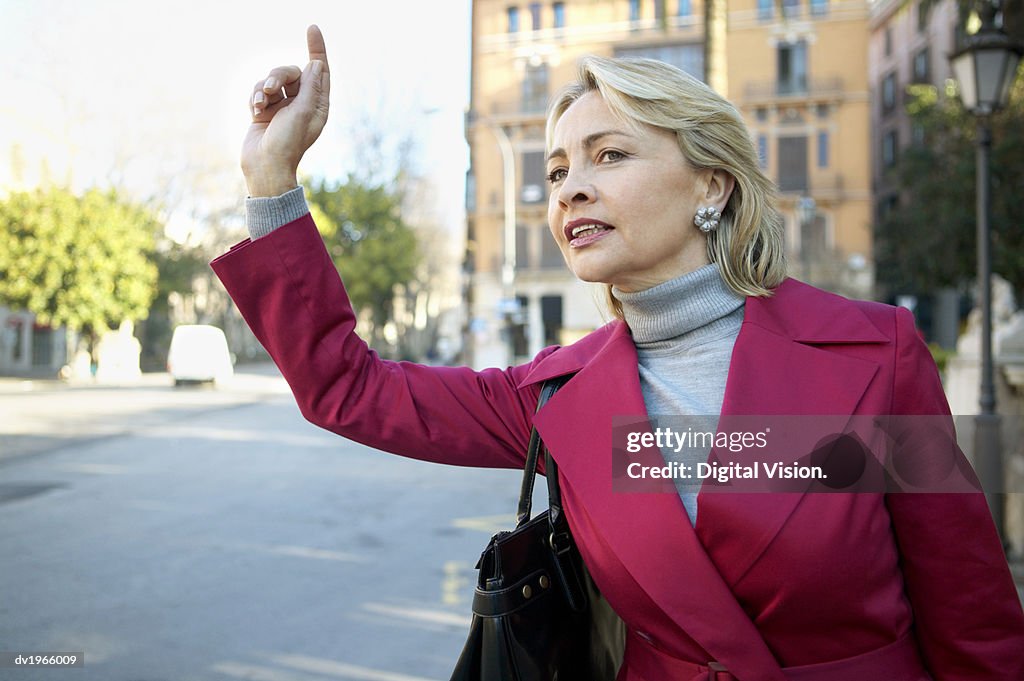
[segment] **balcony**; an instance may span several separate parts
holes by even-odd
[[[663,38],[697,40],[703,35],[703,17],[700,13],[680,16],[670,14],[662,18],[645,18],[634,21],[617,21],[601,23],[584,23],[558,28],[549,28],[532,31],[524,30],[511,33],[498,33],[479,36],[477,43],[481,54],[505,53],[510,51],[527,53],[539,46],[543,49],[588,46],[597,43],[615,43],[637,39],[650,38],[657,40]]]
[[[784,81],[774,80],[745,83],[743,91],[743,103],[747,105],[768,104],[791,101],[801,101],[811,99],[825,100],[838,98],[844,94],[844,86],[842,78],[838,77],[813,79],[791,79]]]
[[[849,198],[849,191],[842,173],[813,170],[802,180],[803,184],[801,189],[795,189],[787,190],[782,188],[783,183],[779,182],[781,199],[783,206],[788,208],[798,197],[809,196],[815,199],[819,204],[824,205]],[[800,181],[792,183],[796,185],[800,184]]]

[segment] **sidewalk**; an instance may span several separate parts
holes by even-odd
[[[52,371],[33,376],[0,376],[0,394],[76,389],[141,388],[156,388],[173,386],[173,382],[166,372],[143,372],[138,380],[115,382],[98,382],[93,379],[65,381],[52,376]],[[264,379],[278,379],[283,381],[277,368],[272,362],[236,365],[234,378],[225,384],[224,388],[233,388],[258,382],[265,383]]]
[[[290,399],[290,391],[273,364],[239,366],[233,379],[220,385],[183,386],[177,389],[167,373],[149,373],[134,381],[124,383],[66,382],[50,379],[0,378],[0,463],[60,449],[64,447],[121,435],[189,418],[198,413],[247,405],[274,399]]]

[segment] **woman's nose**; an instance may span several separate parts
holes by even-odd
[[[589,179],[582,173],[569,171],[558,190],[558,200],[563,209],[567,209],[574,205],[584,204],[593,201],[596,196],[596,191]]]

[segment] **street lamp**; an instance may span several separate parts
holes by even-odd
[[[514,149],[504,127],[485,120],[486,125],[496,137],[503,164],[504,226],[504,257],[501,275],[502,287],[502,299],[500,307],[504,317],[508,355],[508,365],[515,364],[515,343],[513,318],[518,308],[518,300],[515,294],[516,235],[516,207],[517,199],[515,191],[516,170]]]
[[[982,312],[981,339],[981,373],[979,411],[975,421],[974,454],[977,467],[1000,538],[1005,538],[1005,516],[1003,504],[1003,468],[1000,437],[1000,419],[996,409],[992,347],[990,186],[990,155],[992,143],[990,116],[1005,106],[1024,48],[1009,38],[995,23],[997,8],[996,4],[984,3],[981,9],[982,25],[976,33],[966,37],[962,49],[950,56],[952,67],[960,86],[960,95],[965,107],[975,115],[977,126],[976,181],[977,260],[979,301]]]

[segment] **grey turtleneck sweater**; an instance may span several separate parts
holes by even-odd
[[[743,320],[744,298],[728,288],[721,276],[717,265],[712,264],[646,290],[630,293],[613,289],[613,295],[622,304],[624,319],[631,330],[638,354],[640,383],[647,411],[655,422],[659,416],[707,417],[706,425],[714,429],[721,411],[732,350]],[[696,524],[698,481],[676,480],[676,486],[691,521]],[[666,462],[679,461],[696,470],[695,463],[706,460],[707,453],[684,449],[678,454],[671,450],[662,450]]]
[[[625,321],[631,330],[638,351],[640,384],[647,411],[650,416],[709,416],[709,426],[716,426],[722,406],[731,353],[743,319],[744,299],[726,286],[716,264],[707,266],[644,291],[629,293],[613,289],[613,294],[622,304]],[[296,188],[278,197],[246,200],[246,224],[252,240],[261,237],[308,212],[302,189]],[[676,485],[692,523],[696,522],[698,485],[681,479]],[[679,461],[691,466],[703,455],[698,452],[680,453],[664,450],[666,462]]]

